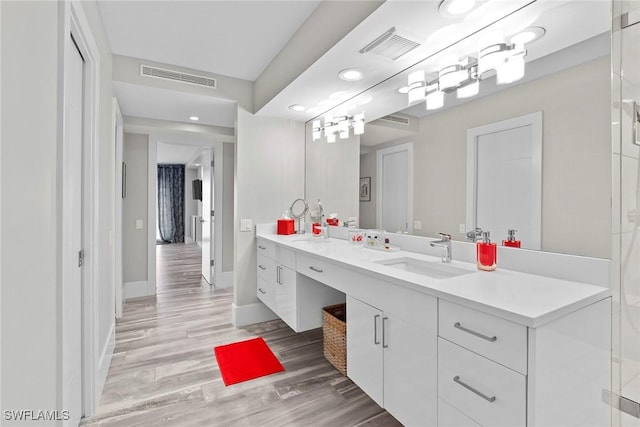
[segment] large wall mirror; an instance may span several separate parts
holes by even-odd
[[[606,258],[610,257],[611,176],[610,17],[609,3],[597,1],[532,2],[479,32],[451,44],[448,48],[381,82],[355,98],[370,97],[374,100],[366,106],[367,121],[364,135],[340,148],[322,141],[312,141],[307,133],[307,194],[327,185],[344,200],[341,216],[358,216],[361,228],[384,228],[388,231],[430,236],[442,231],[451,234],[455,240],[464,240],[471,226],[489,228],[494,241],[506,238],[510,211],[537,209],[538,237],[532,239],[525,223],[512,224],[523,238],[523,248]],[[497,85],[495,73],[484,73],[479,82],[479,94],[468,98],[457,98],[455,91],[445,94],[443,108],[427,110],[424,101],[408,107],[408,95],[398,90],[407,86],[409,74],[424,69],[426,82],[438,74],[442,57],[453,52],[459,57],[475,54],[479,40],[498,29],[508,36],[527,27],[545,28],[544,36],[526,45],[525,76],[516,83]],[[504,146],[492,154],[483,153],[482,162],[500,170],[482,193],[469,194],[470,173],[477,174],[469,160],[469,137],[473,130],[514,120],[535,115],[540,119],[540,155],[536,166],[512,156],[511,163],[495,162],[495,154],[505,152]],[[512,186],[512,193],[504,192],[501,204],[492,207],[502,218],[500,225],[485,225],[469,217],[470,202],[488,199],[486,188]],[[534,168],[531,173],[539,176],[539,191],[531,191],[526,200],[513,184],[521,178],[514,178],[525,166]],[[357,164],[358,176],[341,177],[340,185],[318,181],[319,165],[326,170],[328,158],[333,159],[332,168],[352,174]],[[359,179],[371,177],[370,200],[359,201]],[[383,222],[393,215],[405,218],[393,218],[393,224]],[[514,131],[512,139],[520,140],[522,135]],[[359,143],[359,154],[352,148]],[[336,157],[337,149],[345,152]]]

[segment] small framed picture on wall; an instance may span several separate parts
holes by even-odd
[[[361,178],[360,179],[360,184],[359,189],[360,201],[371,201],[371,177],[363,177]]]

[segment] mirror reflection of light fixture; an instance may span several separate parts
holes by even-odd
[[[461,59],[455,54],[449,54],[442,57],[439,64],[437,79],[426,82],[424,70],[414,71],[408,75],[408,85],[401,90],[407,90],[409,106],[426,100],[426,110],[433,110],[444,106],[444,94],[455,91],[457,98],[468,98],[479,94],[479,82],[484,72],[496,71],[496,84],[501,85],[512,83],[524,77],[525,71],[525,64],[524,57],[528,54],[521,40],[537,40],[523,33],[522,37],[512,37],[519,43],[506,43],[501,33],[495,32],[484,35],[479,44],[478,59],[468,56]],[[537,27],[530,27],[541,29],[534,31],[538,34],[544,34],[544,29]]]
[[[348,115],[334,116],[331,113],[324,116],[324,126],[319,119],[312,122],[312,141],[315,141],[321,138],[323,133],[326,138],[328,143],[334,143],[337,135],[341,139],[345,139],[349,138],[349,129],[353,127],[353,135],[359,135],[364,134],[364,112],[352,116]]]
[[[465,14],[472,10],[476,5],[476,0],[443,0],[440,4],[438,8],[439,13],[443,16],[451,18],[455,18]]]

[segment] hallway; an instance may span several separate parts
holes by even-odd
[[[341,376],[322,356],[322,330],[296,334],[280,320],[253,325],[238,330],[231,325],[232,289],[214,290],[200,276],[200,248],[196,245],[172,244],[156,246],[158,287],[157,296],[131,299],[125,303],[123,317],[117,324],[115,351],[100,405],[95,416],[85,421],[84,426],[231,426],[394,426],[399,424],[369,398],[348,379]],[[264,337],[285,368],[285,372],[226,387],[222,382],[213,352],[213,346],[250,338],[258,335]]]

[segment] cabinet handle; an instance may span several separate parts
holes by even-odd
[[[380,344],[380,341],[378,341],[378,335],[377,326],[378,322],[377,320],[382,316],[378,315],[375,315],[374,318],[374,344],[376,345]]]
[[[258,265],[259,268],[263,270],[266,270],[266,267],[262,265]]]
[[[281,281],[281,271],[282,267],[281,266],[277,266],[277,276],[276,280],[277,284],[282,284]]]
[[[383,317],[382,320],[382,347],[384,348],[388,348],[388,346],[386,343],[386,339],[385,326],[386,322],[388,319],[388,317]]]
[[[258,248],[262,250],[266,250],[266,247],[259,245],[258,244]]]
[[[491,403],[492,403],[496,400],[495,396],[490,397],[481,392],[465,383],[461,381],[459,376],[454,376],[453,381],[472,392],[486,400]]]
[[[321,273],[323,272],[323,270],[319,268],[312,266],[310,266],[309,269],[316,272]]]
[[[266,293],[262,288],[258,288],[259,292],[263,293],[261,294],[266,294]]]
[[[486,335],[480,333],[466,328],[462,326],[460,322],[456,322],[453,326],[456,328],[473,335],[490,342],[494,342],[497,340],[497,336],[494,336],[490,337]]]

